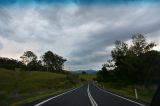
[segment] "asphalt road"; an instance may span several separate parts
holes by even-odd
[[[32,105],[36,106],[146,106],[144,105],[139,103],[117,95],[104,91],[101,89],[96,87],[95,85],[91,84],[87,84],[80,87],[64,93],[56,96],[55,97],[51,97],[44,100],[40,101],[37,103],[33,102],[35,103],[30,106],[34,106]]]

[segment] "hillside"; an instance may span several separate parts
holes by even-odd
[[[66,75],[61,74],[49,73],[45,72],[27,71],[16,71],[10,70],[0,69],[0,104],[1,106],[5,106],[9,105],[14,104],[20,101],[24,101],[24,100],[29,98],[34,97],[45,95],[64,90],[71,88],[76,85],[69,80],[68,80]]]
[[[70,71],[71,73],[80,74],[83,72],[86,72],[88,74],[96,74],[98,72],[95,70],[77,70],[73,71]]]

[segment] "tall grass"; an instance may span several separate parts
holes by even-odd
[[[58,92],[56,91],[67,89],[72,87],[73,85],[68,79],[67,81],[66,75],[62,74],[51,73],[43,72],[24,71],[16,71],[10,70],[0,69],[0,106],[7,106],[19,101],[32,97],[37,95],[41,95],[45,94],[49,92]]]

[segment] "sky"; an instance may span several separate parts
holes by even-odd
[[[144,34],[148,42],[153,41],[158,45],[153,49],[160,50],[160,0],[1,0],[0,3],[0,57],[7,57],[17,59],[26,51],[29,50],[33,51],[36,55],[40,56],[49,50],[67,59],[67,61],[65,64],[65,69],[70,70],[75,70],[92,69],[99,70],[106,61],[112,57],[110,53],[113,48],[115,40],[120,40],[126,42],[131,43],[130,39],[133,34],[140,33]]]

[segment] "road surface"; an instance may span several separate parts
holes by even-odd
[[[144,105],[139,103],[128,99],[105,91],[99,88],[92,84],[87,84],[80,87],[69,91],[53,97],[48,98],[44,100],[37,102],[37,103],[35,102],[29,105],[32,106],[146,106]]]

